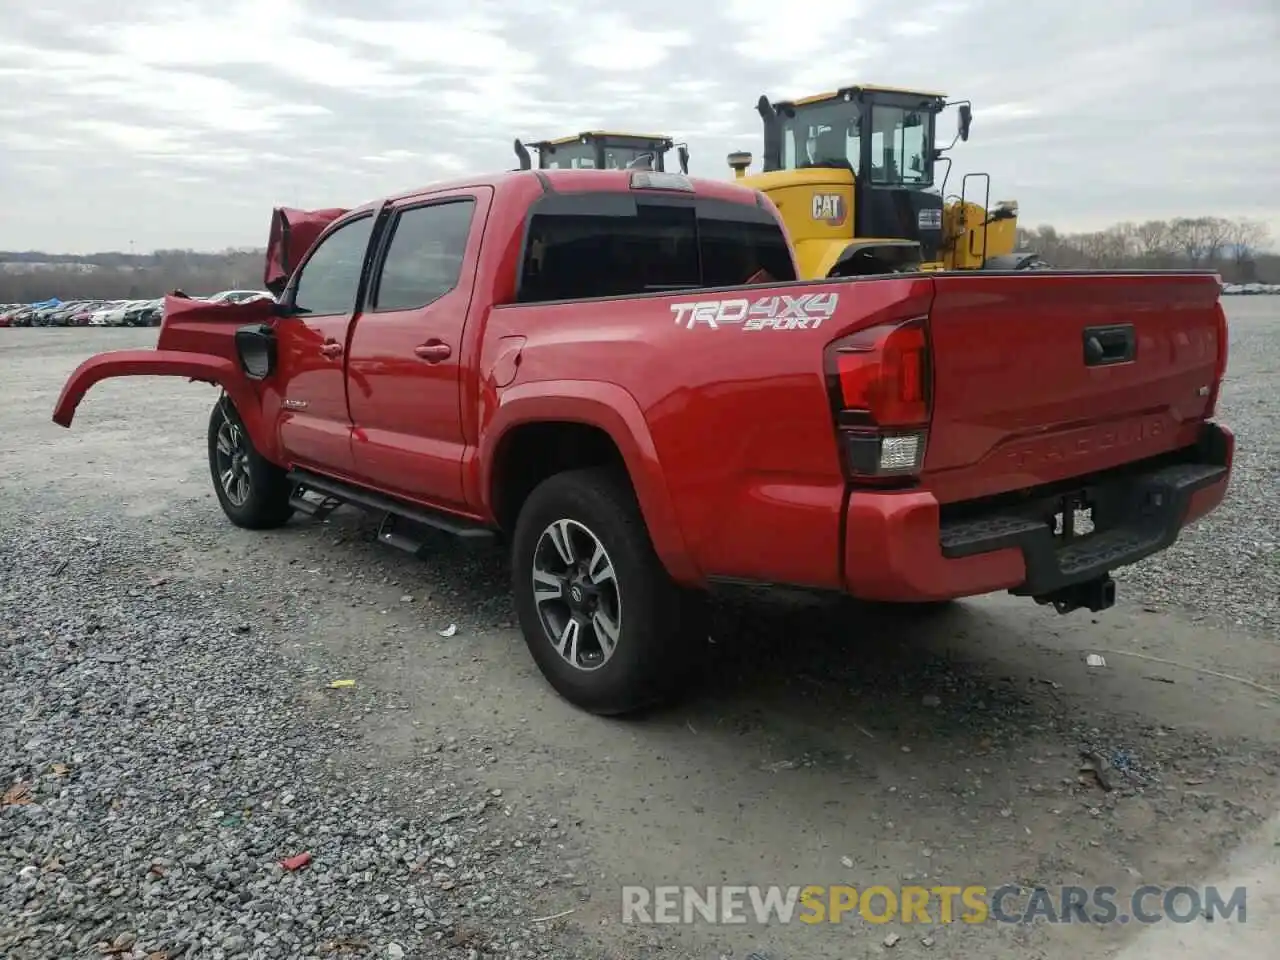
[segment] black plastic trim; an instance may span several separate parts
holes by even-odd
[[[1136,358],[1137,342],[1136,333],[1133,323],[1125,324],[1087,327],[1082,332],[1083,354],[1085,366],[1102,366],[1133,362]]]
[[[376,513],[391,514],[453,535],[468,541],[492,541],[496,539],[497,531],[476,521],[424,507],[303,469],[289,471],[288,480],[297,487]]]
[[[944,557],[962,558],[1014,547],[1022,551],[1026,569],[1026,581],[1010,592],[1017,595],[1039,597],[1106,576],[1113,570],[1164,550],[1177,540],[1192,493],[1227,478],[1226,442],[1218,426],[1206,423],[1199,444],[1182,451],[1176,460],[1162,459],[1141,470],[1123,470],[1095,475],[1073,489],[1053,488],[1020,503],[944,518],[941,524],[940,543]],[[1094,532],[1067,540],[1055,536],[1050,517],[1064,506],[1079,502],[1092,506]]]
[[[277,340],[274,328],[267,324],[250,324],[238,328],[234,335],[235,346],[242,371],[248,379],[256,381],[266,380],[275,370],[277,365]],[[261,372],[255,371],[254,366],[260,367]],[[255,359],[261,364],[252,364]]]

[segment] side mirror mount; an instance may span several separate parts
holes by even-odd
[[[967,141],[969,137],[970,129],[972,118],[972,110],[970,104],[966,103],[960,105],[958,116],[958,130],[959,136],[962,141]]]

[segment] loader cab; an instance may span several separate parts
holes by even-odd
[[[667,154],[675,148],[681,172],[687,174],[689,154],[686,144],[676,144],[671,138],[663,135],[630,134],[589,131],[573,136],[524,144],[516,139],[515,150],[523,170],[535,166],[529,154],[529,148],[537,151],[537,169],[611,169],[642,168],[665,172]]]
[[[942,195],[935,183],[935,166],[942,153],[936,147],[937,115],[948,105],[944,94],[873,86],[852,86],[827,94],[773,103],[763,95],[756,105],[764,125],[763,175],[747,178],[780,204],[793,238],[883,240],[882,250],[892,263],[905,256],[909,246],[917,246],[916,262],[937,263],[942,246]]]

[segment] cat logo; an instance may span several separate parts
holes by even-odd
[[[846,216],[846,207],[844,195],[838,194],[814,194],[812,198],[812,218],[816,221],[822,221],[832,226],[839,226],[844,223]]]

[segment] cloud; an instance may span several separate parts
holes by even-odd
[[[940,90],[973,103],[972,137],[954,148],[948,193],[966,172],[990,173],[993,199],[1016,198],[1027,225],[1052,222],[1061,229],[1096,229],[1118,220],[1205,214],[1261,217],[1280,239],[1280,185],[1273,157],[1280,155],[1280,11],[1273,0],[1226,0],[1215,7],[1190,0],[1081,0],[1065,6],[1012,0],[811,0],[803,6],[756,0],[701,4],[678,0],[607,6],[572,0],[519,4],[506,0],[366,0],[141,0],[105,7],[90,0],[60,0],[56,5],[10,4],[0,45],[0,248],[92,249],[246,245],[263,242],[272,205],[350,205],[470,171],[513,167],[512,138],[542,139],[599,127],[668,133],[689,144],[694,174],[728,178],[725,155],[736,148],[760,152],[759,94],[790,99],[859,82]],[[948,111],[941,131],[949,138],[955,120]]]

